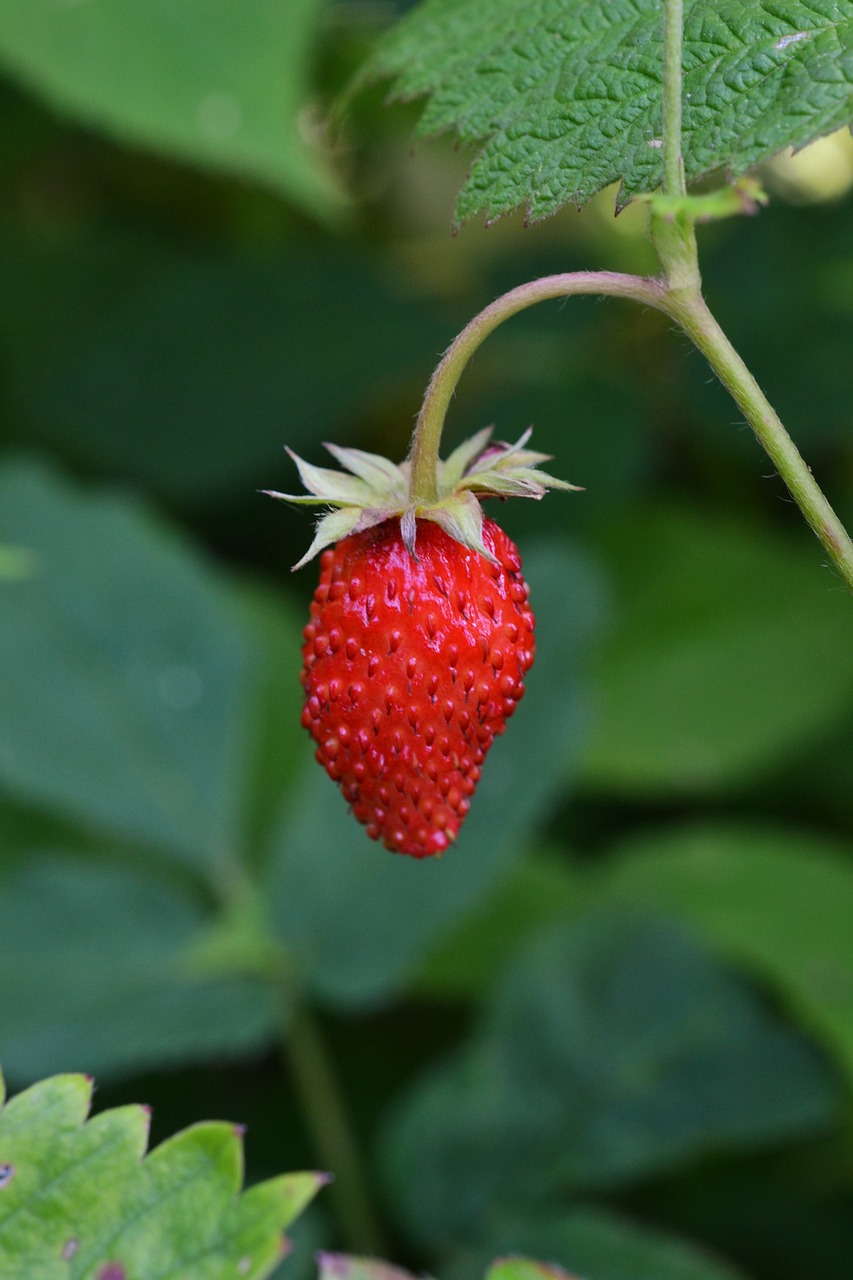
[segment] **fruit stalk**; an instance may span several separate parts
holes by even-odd
[[[469,322],[446,351],[430,380],[416,424],[410,456],[411,464],[410,503],[416,507],[434,502],[436,495],[436,471],[444,422],[456,386],[471,357],[486,338],[507,319],[541,301],[564,298],[574,295],[604,295],[626,298],[665,310],[665,287],[661,281],[617,272],[598,271],[561,273],[526,282],[496,299]]]
[[[514,444],[492,441],[489,427],[462,443],[434,468],[435,501],[412,507],[408,467],[360,450],[326,446],[345,470],[331,472],[292,455],[308,494],[271,494],[282,501],[326,507],[302,564],[322,552],[319,581],[303,633],[303,724],[316,742],[316,755],[370,835],[394,851],[421,858],[441,855],[457,837],[492,742],[503,731],[524,691],[524,678],[534,659],[533,621],[517,548],[495,523],[485,517],[480,500],[488,497],[541,499],[551,489],[570,491],[577,487],[540,469],[548,457],[528,447],[529,429]]]

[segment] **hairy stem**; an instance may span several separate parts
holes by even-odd
[[[848,587],[853,592],[853,544],[845,528],[813,477],[809,468],[755,379],[708,308],[704,299],[700,294],[692,299],[672,298],[668,310],[706,358],[743,413],[807,521],[818,538]]]
[[[627,298],[665,310],[665,287],[660,281],[615,272],[576,272],[547,276],[521,285],[498,298],[477,315],[460,333],[445,353],[430,380],[416,425],[411,454],[410,502],[415,506],[436,501],[436,467],[445,417],[459,378],[476,350],[497,327],[512,316],[541,301],[577,295],[605,295]]]
[[[444,354],[427,388],[412,442],[409,501],[413,508],[437,501],[436,474],[442,430],[449,405],[459,378],[479,345],[505,320],[539,301],[589,293],[627,298],[658,308],[676,320],[704,355],[735,400],[846,584],[853,590],[853,544],[769,402],[709,310],[702,294],[694,221],[686,191],[682,153],[682,74],[683,0],[664,0],[663,134],[664,194],[670,204],[652,202],[651,235],[663,269],[663,278],[655,279],[609,272],[581,272],[552,275],[518,286],[489,305],[467,325]]]
[[[607,272],[582,272],[559,274],[525,283],[492,302],[465,327],[447,350],[430,381],[420,413],[413,442],[410,499],[414,506],[435,501],[435,470],[446,413],[461,374],[482,342],[505,320],[540,301],[577,295],[603,295],[626,298],[657,308],[676,320],[703,354],[735,400],[846,584],[853,590],[853,543],[756,381],[708,309],[701,292],[692,229],[663,221],[662,226],[680,233],[655,239],[667,276],[664,280]]]
[[[358,1147],[329,1055],[314,1019],[291,983],[284,981],[286,1020],[283,1039],[285,1051],[304,1114],[319,1160],[334,1176],[331,1191],[347,1249],[358,1254],[385,1256],[384,1244],[367,1188],[367,1183]]]
[[[667,299],[665,307],[704,355],[735,400],[810,525],[846,583],[853,591],[853,544],[767,398],[709,310],[702,294],[694,221],[688,209],[679,214],[656,211],[652,203],[651,236],[664,271]],[[686,195],[682,150],[682,74],[683,0],[664,0],[663,134],[664,194],[669,197]]]

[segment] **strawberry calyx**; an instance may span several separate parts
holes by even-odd
[[[492,442],[492,427],[486,427],[458,446],[436,469],[436,502],[415,504],[410,496],[411,461],[395,464],[380,455],[328,443],[325,447],[345,470],[337,471],[312,465],[288,449],[308,494],[296,495],[264,490],[268,496],[296,505],[323,505],[330,508],[318,521],[311,546],[294,568],[299,569],[325,548],[354,533],[360,533],[393,518],[399,518],[402,539],[409,553],[416,559],[417,520],[429,520],[440,526],[450,537],[493,561],[494,557],[483,539],[483,514],[480,499],[487,497],[523,497],[541,499],[549,489],[576,491],[580,488],[539,469],[551,456],[526,448],[532,429],[528,428],[515,444]]]

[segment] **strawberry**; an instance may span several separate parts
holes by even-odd
[[[322,555],[320,579],[305,632],[303,680],[306,696],[302,722],[318,744],[317,759],[340,785],[358,820],[390,849],[420,857],[439,854],[455,839],[470,802],[485,755],[524,692],[524,674],[534,660],[533,620],[515,546],[494,523],[485,520],[482,535],[493,560],[459,544],[433,522],[418,522],[416,561],[403,544],[398,521],[389,520],[367,531],[350,536]]]
[[[314,542],[300,565],[322,549],[321,572],[304,635],[302,681],[306,696],[301,722],[317,743],[316,758],[340,787],[356,818],[391,850],[420,858],[440,855],[456,838],[488,752],[524,693],[524,678],[534,659],[534,620],[516,546],[496,524],[482,515],[481,496],[542,496],[547,487],[574,488],[536,469],[545,456],[525,449],[529,432],[515,445],[490,445],[487,430],[458,448],[438,469],[438,499],[433,505],[412,507],[408,501],[408,463],[396,466],[376,455],[326,446],[353,475],[321,470],[293,457],[312,496],[270,495],[291,502],[323,501],[338,508],[320,520]]]

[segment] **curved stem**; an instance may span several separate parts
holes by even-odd
[[[578,272],[552,275],[518,286],[490,304],[467,325],[443,355],[429,383],[415,429],[411,452],[410,507],[415,508],[437,501],[436,476],[441,436],[446,414],[458,380],[478,346],[505,320],[539,301],[585,294],[623,297],[657,308],[676,320],[704,355],[735,400],[848,587],[853,591],[853,543],[771,405],[709,310],[702,294],[694,222],[689,209],[656,208],[652,201],[651,233],[664,273],[663,278],[649,278],[610,272]],[[664,194],[669,199],[686,195],[682,153],[682,76],[683,0],[664,0],[663,134]]]
[[[853,592],[853,543],[758,384],[710,312],[701,293],[690,234],[675,245],[667,242],[659,246],[665,266],[672,253],[678,255],[672,281],[607,272],[581,272],[552,275],[518,286],[489,305],[466,326],[446,351],[428,386],[415,431],[411,456],[410,503],[415,507],[436,501],[436,465],[445,417],[458,380],[477,348],[504,320],[541,301],[578,295],[602,295],[626,298],[657,308],[675,320],[705,356],[736,402],[846,584]]]
[[[573,272],[544,277],[521,285],[498,298],[477,315],[460,333],[445,353],[430,380],[415,428],[411,456],[410,502],[414,507],[436,501],[436,472],[441,436],[447,411],[460,376],[477,348],[506,319],[541,301],[577,295],[605,295],[628,298],[666,311],[666,285],[659,280],[612,272]]]

